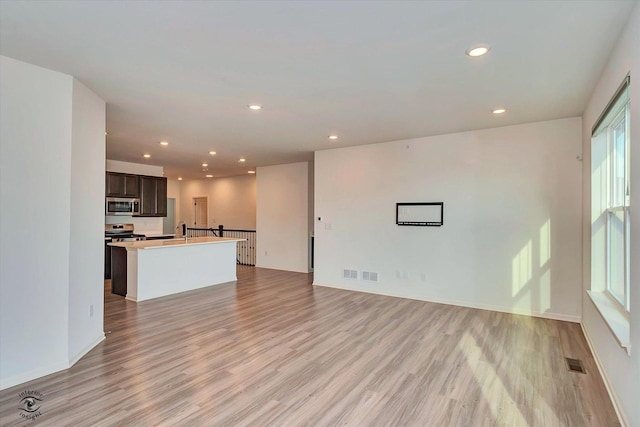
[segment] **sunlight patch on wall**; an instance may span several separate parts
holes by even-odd
[[[532,242],[530,239],[512,260],[512,297],[515,297],[520,291],[529,281],[532,277]]]
[[[551,229],[550,218],[540,227],[539,240],[540,251],[539,262],[541,268],[550,260],[551,256]]]
[[[551,305],[551,269],[545,270],[540,277],[539,284],[539,305],[538,309],[541,313],[551,308],[550,303]]]

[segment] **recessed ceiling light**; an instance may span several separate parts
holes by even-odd
[[[241,158],[237,161],[240,162],[244,162],[247,160],[245,158]]]
[[[166,141],[162,141],[161,140],[160,145],[167,146],[170,144]]]
[[[214,176],[209,174],[208,174],[207,173],[206,178],[211,178]]]
[[[473,57],[477,57],[482,56],[488,53],[490,49],[490,47],[486,46],[479,46],[472,48],[469,49],[465,52],[467,56]]]
[[[252,110],[257,111],[262,109],[262,106],[260,105],[255,104],[253,105],[249,105],[248,108]]]
[[[145,158],[149,158],[152,156],[149,154],[143,154],[143,157]]]
[[[492,113],[495,114],[502,114],[506,112],[506,109],[502,108],[500,108],[492,110]]]
[[[208,167],[208,164],[207,163],[203,163],[202,166],[203,167]]]
[[[178,179],[180,182],[183,178],[182,177],[178,177]]]
[[[250,174],[255,174],[256,172],[251,170],[247,172]]]
[[[327,137],[331,140],[337,140],[338,138],[338,136],[336,135],[330,135]]]
[[[212,155],[216,155],[216,152],[214,151],[210,151],[209,154]]]

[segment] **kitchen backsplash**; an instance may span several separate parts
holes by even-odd
[[[126,223],[134,224],[134,232],[140,234],[163,234],[163,218],[153,218],[143,217],[145,218],[126,216],[105,216],[105,224]]]

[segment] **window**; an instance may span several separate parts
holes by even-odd
[[[630,253],[629,249],[630,235],[630,175],[629,171],[630,121],[629,77],[627,77],[594,126],[592,139],[592,265],[592,290],[598,286],[595,282],[599,280],[603,281],[602,291],[607,295],[628,315],[630,309],[629,297],[630,291]]]
[[[624,109],[620,112],[608,130],[608,152],[609,202],[607,213],[607,291],[629,312],[629,242],[630,238],[629,231],[629,130],[629,102],[627,102]]]

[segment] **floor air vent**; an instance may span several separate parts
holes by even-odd
[[[567,364],[567,369],[572,372],[576,372],[584,374],[586,374],[586,371],[581,360],[577,359],[567,358],[565,358],[566,366]]]

